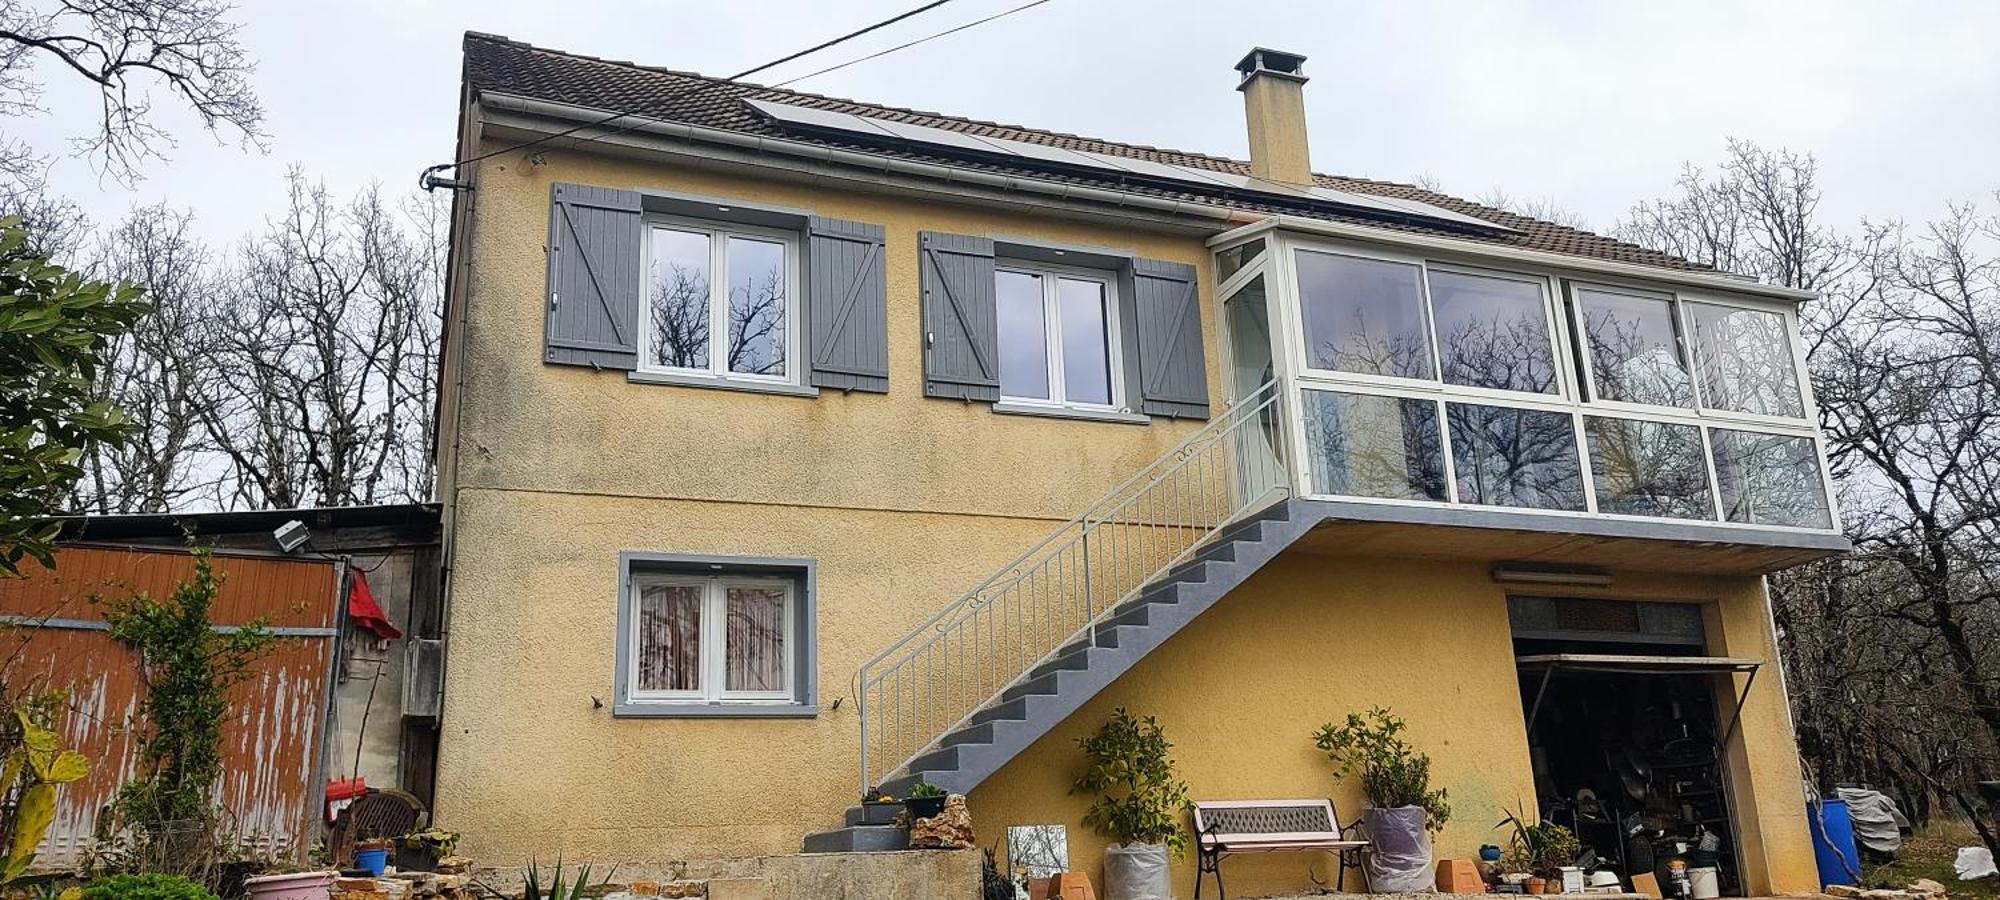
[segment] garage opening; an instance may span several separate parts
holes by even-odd
[[[1510,615],[1540,816],[1571,828],[1601,869],[1613,871],[1628,891],[1656,886],[1665,896],[1741,896],[1744,892],[1734,812],[1730,804],[1726,749],[1759,661],[1709,656],[1700,606],[1689,604],[1541,597],[1510,597]],[[1634,885],[1634,876],[1651,874],[1654,885]],[[1747,672],[1742,694],[1731,675]],[[1676,878],[1676,859],[1687,874]]]

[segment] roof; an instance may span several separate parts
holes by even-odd
[[[1711,267],[1593,233],[1513,213],[1408,184],[1320,174],[1314,176],[1319,186],[1365,194],[1418,201],[1499,224],[1514,231],[1475,233],[1413,221],[1386,222],[1371,216],[1300,207],[1264,198],[1234,194],[1217,195],[1038,167],[1026,158],[1009,164],[948,159],[921,145],[889,148],[862,145],[833,136],[788,132],[752,110],[744,101],[758,99],[991,137],[1247,176],[1251,172],[1247,161],[834,98],[542,48],[495,35],[466,32],[464,82],[475,93],[492,92],[729,131],[991,171],[1219,205],[1255,213],[1300,215],[1419,233],[1466,238],[1498,245],[1691,272],[1711,272]]]
[[[342,532],[361,533],[372,539],[392,539],[394,543],[436,543],[441,511],[438,504],[386,504],[363,506],[323,507],[189,513],[185,512],[61,516],[48,519],[61,525],[59,540],[71,542],[113,543],[182,543],[188,535],[210,538],[244,534],[257,536],[260,542],[268,543],[270,532],[289,521],[300,520],[324,539]]]

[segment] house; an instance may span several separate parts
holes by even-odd
[[[88,777],[60,791],[53,825],[35,860],[40,868],[78,867],[92,850],[103,809],[142,764],[144,677],[135,653],[111,637],[103,603],[141,593],[161,600],[195,573],[189,541],[209,548],[220,585],[211,621],[226,630],[261,621],[278,639],[257,662],[248,681],[233,687],[222,737],[222,774],[216,790],[226,832],[241,845],[301,865],[323,833],[328,780],[360,778],[374,788],[399,789],[429,802],[439,699],[439,521],[436,506],[407,504],[234,512],[60,516],[55,569],[27,563],[20,578],[0,579],[0,619],[8,623],[5,674],[9,684],[43,684],[66,692],[73,704],[60,722],[64,744],[94,761]],[[299,543],[283,546],[272,532],[288,525]]]
[[[1669,839],[1714,834],[1728,891],[1763,895],[1818,887],[1763,575],[1844,550],[1796,326],[1805,293],[1760,284],[1649,250],[1405,185],[1313,174],[1309,163],[1302,55],[1255,49],[1229,76],[1244,96],[1252,159],[1239,161],[733,83],[467,34],[458,167],[438,457],[450,583],[437,813],[482,861],[676,859],[895,848],[898,832],[856,801],[866,787],[903,792],[920,779],[967,795],[983,841],[1018,823],[1066,824],[1076,867],[1095,872],[1103,841],[1082,826],[1075,743],[1119,706],[1160,718],[1185,781],[1204,800],[1334,796],[1348,818],[1362,803],[1309,740],[1317,725],[1377,705],[1402,715],[1459,812],[1436,840],[1448,856],[1504,839],[1490,825],[1519,803],[1578,826],[1607,856],[1623,860],[1620,817]],[[1303,863],[1284,856],[1230,862],[1233,888],[1299,889]]]

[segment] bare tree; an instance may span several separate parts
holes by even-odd
[[[79,485],[74,508],[102,513],[163,512],[176,507],[213,484],[217,473],[202,458],[208,446],[200,409],[200,388],[215,372],[196,339],[200,322],[212,313],[211,251],[192,234],[193,213],[169,209],[165,204],[135,209],[117,228],[103,237],[94,267],[104,277],[144,285],[152,308],[114,344],[97,376],[100,395],[129,413],[135,423],[131,439],[121,447],[94,446],[84,460],[87,476]]]
[[[1691,164],[1683,170],[1674,196],[1636,206],[1615,233],[1629,240],[1766,281],[1821,292],[1804,316],[1815,393],[1856,554],[1796,569],[1772,580],[1774,605],[1803,748],[1824,786],[1850,781],[1875,782],[1897,791],[1911,808],[1926,814],[1936,801],[1962,804],[1973,779],[1995,776],[2000,760],[2000,426],[2000,220],[1961,206],[1913,234],[1896,225],[1864,223],[1847,235],[1819,221],[1816,169],[1811,157],[1734,141],[1713,177]]]
[[[262,145],[263,110],[248,79],[254,68],[241,43],[228,4],[207,0],[0,0],[0,117],[41,113],[42,85],[35,76],[37,61],[53,61],[57,70],[82,78],[98,88],[100,109],[95,130],[72,141],[74,151],[120,181],[134,180],[145,160],[162,158],[175,141],[155,116],[150,87],[161,88],[198,117],[211,134],[234,133],[241,141]],[[24,171],[32,154],[16,157],[0,154],[0,164],[11,163]]]
[[[295,171],[289,176],[289,209],[262,235],[245,243],[227,274],[226,302],[200,341],[217,362],[218,374],[206,383],[201,409],[206,431],[230,472],[221,504],[262,508],[427,499],[431,486],[428,463],[440,318],[438,303],[441,283],[440,210],[425,205],[393,210],[375,189],[365,191],[346,206],[337,206],[326,190]],[[414,215],[414,237],[404,225]]]

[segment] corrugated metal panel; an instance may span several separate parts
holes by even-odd
[[[241,626],[260,616],[287,633],[258,665],[256,676],[232,691],[231,718],[223,734],[224,773],[218,790],[227,830],[279,854],[296,857],[312,839],[321,793],[318,760],[326,716],[334,626],[337,622],[338,568],[333,562],[313,560],[217,556],[216,567],[225,577],[213,613],[217,626]],[[37,864],[60,867],[74,863],[94,832],[95,816],[137,768],[139,746],[129,733],[144,695],[136,657],[104,631],[102,609],[92,598],[114,599],[137,592],[164,598],[193,571],[192,558],[183,552],[68,547],[59,551],[54,573],[30,565],[23,580],[0,580],[0,615],[53,620],[61,624],[7,631],[2,638],[16,678],[40,677],[71,692],[71,711],[62,725],[66,744],[85,753],[94,763],[89,778],[62,788],[55,824]]]

